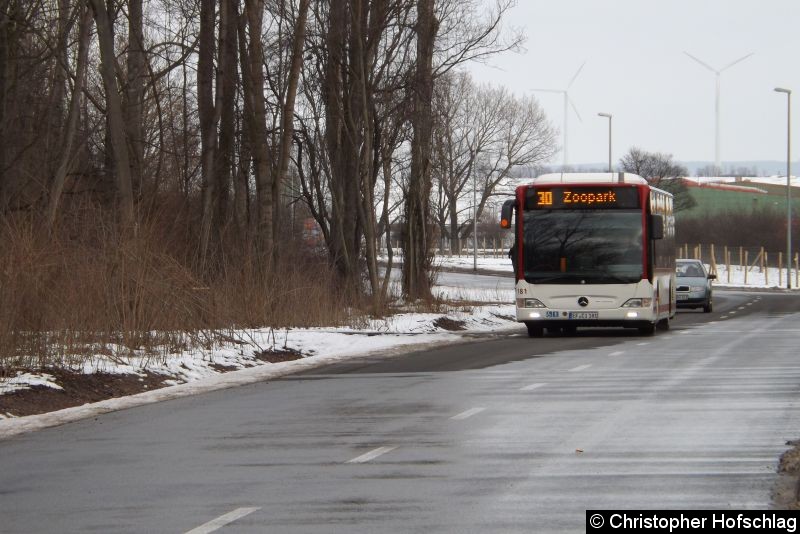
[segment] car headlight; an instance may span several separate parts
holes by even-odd
[[[524,308],[544,308],[546,307],[542,302],[537,299],[533,299],[527,298],[529,299],[517,299],[517,307]]]
[[[691,286],[690,289],[691,292],[700,292],[705,290],[705,287],[703,286]]]
[[[625,302],[622,306],[624,308],[646,308],[651,306],[653,298],[632,298]]]

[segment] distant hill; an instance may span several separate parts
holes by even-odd
[[[786,161],[768,160],[746,160],[742,161],[722,162],[722,166],[723,174],[730,175],[763,176],[785,175],[786,169]],[[686,166],[691,175],[697,175],[699,170],[705,168],[709,168],[713,166],[713,162],[707,161],[679,161],[680,164]],[[800,162],[792,162],[792,174],[795,176],[800,174]],[[737,170],[747,170],[750,172],[742,172],[736,173]]]
[[[732,176],[762,176],[785,175],[786,161],[770,160],[744,160],[742,161],[724,161],[722,165],[723,175]],[[551,165],[540,168],[528,168],[524,167],[514,169],[514,175],[520,177],[536,176],[545,172],[558,172],[562,169],[560,165]],[[607,170],[607,163],[599,162],[595,163],[585,163],[569,165],[571,172],[603,172]],[[690,176],[697,176],[699,171],[713,167],[713,161],[677,161],[688,169]],[[800,161],[792,162],[792,176],[800,175]],[[702,173],[703,176],[709,173]]]

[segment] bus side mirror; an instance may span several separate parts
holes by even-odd
[[[500,224],[501,228],[506,229],[511,228],[511,223],[513,219],[513,211],[516,204],[516,200],[512,199],[504,202],[501,211],[501,219]]]
[[[650,216],[650,235],[651,239],[655,240],[659,240],[664,238],[664,220],[662,215],[657,215],[655,214]]]

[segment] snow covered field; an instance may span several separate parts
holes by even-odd
[[[786,288],[786,269],[779,270],[775,267],[771,267],[761,272],[757,266],[746,269],[741,266],[731,265],[730,276],[725,265],[717,265],[717,278],[713,285],[720,287],[745,288]],[[472,270],[475,261],[472,256],[463,255],[459,257],[437,256],[433,263],[438,267],[448,269],[461,269]],[[479,256],[477,260],[478,270],[486,270],[511,272],[511,262],[507,257],[502,258],[484,257]],[[792,288],[798,287],[800,280],[797,275],[797,271],[792,269]],[[706,264],[706,268],[710,270],[710,265]]]

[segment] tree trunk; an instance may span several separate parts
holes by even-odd
[[[277,179],[273,180],[272,187],[272,198],[277,201],[280,197],[280,188],[287,178],[288,166],[293,133],[294,111],[299,78],[302,65],[303,49],[306,31],[306,24],[310,0],[300,0],[297,19],[292,38],[292,46],[291,59],[284,104],[282,110],[281,123],[282,121],[279,149],[278,174]],[[278,239],[277,230],[281,227],[279,219],[280,210],[273,210],[273,239],[276,243]],[[273,256],[277,261],[278,247],[273,247]]]
[[[348,50],[348,2],[344,0],[332,0],[327,38],[327,62],[325,66],[325,85],[323,91],[325,107],[325,140],[330,163],[331,215],[329,247],[332,261],[346,289],[356,293],[360,292],[358,264],[361,230],[358,220],[359,184],[357,178],[359,157],[352,128],[348,128],[347,120],[352,127],[352,98]]]
[[[12,60],[9,45],[11,38],[13,19],[9,12],[10,8],[8,0],[3,0],[2,5],[3,9],[0,9],[0,216],[5,212],[9,202],[9,181],[7,165],[9,140],[10,136],[8,128],[10,122],[8,110],[9,94],[9,85],[8,72],[10,72]]]
[[[213,199],[216,195],[216,181],[214,175],[214,165],[217,139],[216,132],[217,118],[215,110],[213,92],[215,41],[215,0],[201,0],[200,9],[200,30],[198,46],[198,71],[197,75],[198,111],[201,139],[202,204],[202,218],[200,236],[200,264],[205,265],[209,248],[214,211]]]
[[[408,196],[405,200],[405,234],[403,244],[404,251],[402,284],[404,296],[411,301],[419,299],[430,300],[432,296],[431,291],[430,268],[431,263],[429,226],[430,216],[429,200],[431,188],[430,161],[432,134],[432,115],[433,73],[432,64],[434,44],[438,26],[434,13],[434,0],[417,0],[417,20],[415,28],[417,36],[417,53],[415,75],[412,88],[413,94],[411,161]]]
[[[458,255],[461,253],[461,243],[460,228],[458,218],[457,203],[455,199],[450,199],[448,208],[449,220],[449,231],[451,243],[451,254]]]
[[[134,230],[134,211],[130,163],[121,100],[116,79],[114,47],[111,23],[104,4],[101,0],[88,0],[93,9],[99,40],[101,59],[101,71],[106,97],[107,115],[116,171],[116,189],[120,222],[126,231]]]
[[[273,192],[272,157],[266,127],[266,111],[263,93],[265,81],[263,66],[263,48],[261,40],[264,0],[246,0],[245,6],[250,38],[249,44],[248,67],[242,70],[248,74],[244,81],[245,103],[252,111],[245,114],[245,124],[251,146],[256,187],[257,203],[257,251],[263,270],[272,271],[274,242],[273,218],[274,204]]]
[[[146,58],[144,46],[142,0],[128,0],[129,41],[128,46],[124,110],[130,153],[131,177],[134,194],[140,197],[143,179],[144,141],[143,110],[145,87],[145,77],[147,73]]]
[[[67,174],[69,173],[75,158],[73,147],[78,128],[80,113],[80,103],[86,77],[92,17],[91,9],[85,8],[80,18],[79,29],[79,44],[75,81],[71,97],[60,162],[51,185],[47,211],[47,223],[48,231],[52,232]]]
[[[60,161],[61,150],[64,146],[63,142],[65,134],[65,118],[66,82],[69,65],[68,54],[70,31],[72,26],[71,7],[68,0],[58,0],[58,20],[55,41],[53,73],[51,83],[50,108],[47,119],[48,123],[45,133],[46,138],[45,147],[48,160],[47,172],[51,176],[55,174]]]
[[[220,118],[219,137],[215,160],[216,194],[214,200],[214,225],[212,237],[217,239],[217,244],[222,244],[223,235],[229,220],[229,205],[233,173],[235,125],[235,93],[238,81],[237,54],[238,13],[237,0],[222,0],[220,8],[220,22],[219,55],[216,88],[216,104],[219,109]]]

